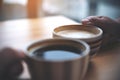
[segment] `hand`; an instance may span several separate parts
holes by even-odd
[[[21,63],[23,56],[24,58],[23,52],[19,51],[9,48],[3,48],[5,49],[1,49],[0,52],[0,80],[13,80],[19,76],[23,70],[23,68]]]
[[[120,22],[119,24],[118,20],[114,20],[110,18],[103,16],[89,16],[91,17],[87,17],[87,18],[82,20],[82,24],[87,25],[92,25],[100,27],[103,31],[103,38],[102,47],[106,47],[110,45],[111,44],[115,43],[119,40],[120,36],[119,37],[120,31]]]

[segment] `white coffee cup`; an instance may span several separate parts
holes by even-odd
[[[78,40],[82,40],[86,42],[90,45],[91,53],[90,51],[90,56],[92,56],[96,54],[100,48],[102,40],[102,36],[103,32],[102,29],[99,28],[99,27],[87,25],[76,24],[74,25],[67,25],[56,27],[53,31],[53,38],[68,38]]]
[[[84,77],[88,67],[89,61],[89,55],[90,49],[89,45],[85,42],[81,40],[65,39],[46,39],[44,40],[39,40],[32,43],[27,47],[25,51],[25,56],[26,54],[25,60],[28,66],[28,69],[30,73],[32,79],[30,80],[82,80]],[[64,53],[62,53],[58,51],[62,51]]]

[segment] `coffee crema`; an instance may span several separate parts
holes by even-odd
[[[83,30],[62,30],[64,31],[60,31],[56,33],[64,37],[73,38],[90,38],[95,36],[95,34],[91,32]]]
[[[44,48],[39,48],[33,51],[32,51],[30,55],[39,59],[46,60],[53,60],[51,61],[56,60],[54,61],[59,60],[57,61],[62,60],[68,60],[78,58],[81,56],[81,50],[71,46],[65,45],[51,45],[53,46],[42,47]]]

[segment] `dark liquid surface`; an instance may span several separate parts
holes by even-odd
[[[68,60],[78,58],[81,56],[81,50],[74,47],[73,47],[66,45],[51,45],[53,46],[44,47],[36,50],[32,52],[32,56],[36,57],[40,59],[47,60]]]

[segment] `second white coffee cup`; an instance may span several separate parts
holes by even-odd
[[[102,36],[103,32],[102,29],[99,28],[99,27],[87,25],[82,25],[76,24],[74,25],[68,25],[60,26],[54,29],[53,32],[53,38],[68,38],[78,40],[82,40],[88,43],[90,47],[91,50],[90,55],[90,56],[94,56],[99,50],[101,45],[102,40]]]

